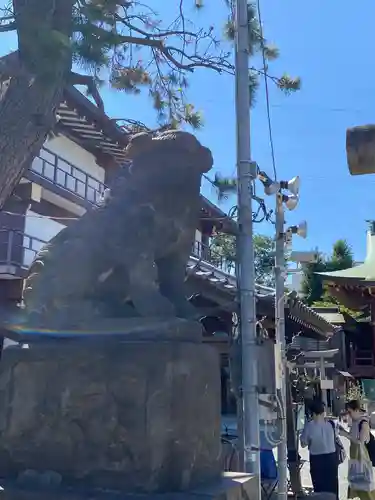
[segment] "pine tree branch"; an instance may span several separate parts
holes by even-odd
[[[213,36],[213,26],[206,30],[198,30],[195,32],[185,30],[184,15],[180,2],[180,13],[179,17],[182,24],[183,30],[176,26],[176,29],[165,30],[160,30],[156,27],[150,31],[133,23],[130,19],[138,20],[146,25],[146,18],[138,15],[131,16],[125,11],[124,15],[114,13],[114,18],[117,23],[129,30],[130,34],[117,33],[117,45],[125,44],[149,47],[156,51],[174,68],[181,71],[193,72],[195,68],[207,68],[220,73],[234,74],[234,66],[229,60],[230,53],[221,54],[216,56],[209,56],[206,49],[202,55],[198,54],[197,46],[198,42],[205,39],[210,40],[210,45],[217,43]],[[183,41],[182,47],[167,45],[166,40],[172,36],[182,37]],[[104,38],[109,35],[106,29],[97,25],[93,25],[92,28],[98,36]],[[186,38],[191,38],[195,47],[195,51],[191,54],[186,51],[186,47],[192,45],[192,43],[186,43]],[[279,78],[266,74],[265,76],[271,80],[278,86],[282,85]],[[80,0],[83,9],[89,9],[86,0]],[[258,74],[263,74],[263,71],[256,68],[248,68]]]
[[[129,28],[129,30],[133,31],[147,38],[165,38],[171,36],[180,36],[187,37],[185,36],[197,37],[197,32],[191,32],[183,30],[175,30],[159,31],[156,33],[150,33],[140,28],[129,22],[128,18],[125,18],[117,14],[116,13],[115,18],[117,21],[122,23]],[[133,16],[135,17],[142,20],[139,16]]]
[[[118,38],[124,43],[147,46],[151,47],[157,50],[173,65],[178,69],[191,72],[196,68],[200,67],[213,69],[218,72],[224,72],[233,73],[234,66],[228,62],[225,57],[218,57],[206,58],[196,54],[190,55],[185,52],[181,49],[171,46],[165,46],[162,41],[149,38],[142,38],[124,35],[123,35]],[[181,56],[191,62],[185,64],[179,61],[175,58],[174,53],[180,54]]]
[[[151,129],[144,124],[144,123],[140,121],[127,118],[111,118],[110,121],[114,122],[118,126],[123,129],[127,131],[138,130],[140,131],[151,132]],[[119,126],[118,122],[125,122]]]
[[[118,45],[122,44],[128,44],[144,46],[154,47],[158,48],[163,47],[163,42],[160,40],[154,40],[151,36],[140,37],[129,35],[124,35],[118,34],[117,38],[118,42]],[[92,24],[91,29],[94,34],[104,39],[108,36],[108,31],[102,27]]]
[[[0,17],[0,22],[10,21],[14,20],[14,16],[13,13],[11,13],[8,15]],[[0,9],[0,10],[4,10],[2,9]]]
[[[82,85],[86,86],[89,93],[93,98],[98,108],[104,113],[104,103],[101,97],[96,85],[92,76],[79,74],[71,71],[69,78],[69,83],[72,85]]]
[[[8,32],[13,31],[14,31],[17,29],[17,25],[15,21],[14,21],[7,24],[0,24],[0,33]],[[1,23],[1,18],[0,21]]]
[[[234,66],[224,57],[214,57],[208,58],[200,56],[196,54],[192,55],[188,55],[185,51],[176,47],[164,47],[158,49],[165,57],[168,60],[176,67],[181,70],[193,72],[195,68],[201,67],[202,68],[208,68],[218,72],[219,73],[226,73],[233,74],[234,70]],[[173,53],[180,54],[182,58],[191,62],[185,64],[179,61],[174,57]]]
[[[134,133],[135,130],[138,131],[146,132],[154,134],[162,132],[171,129],[171,124],[166,124],[162,126],[152,129],[150,128],[142,122],[138,120],[134,120],[129,118],[111,118],[110,121],[115,122],[117,126],[123,129],[129,133]],[[119,125],[118,122],[123,122],[126,124]]]
[[[181,70],[192,72],[199,67],[212,69],[220,73],[223,72],[233,73],[234,67],[227,59],[228,53],[223,56],[209,57],[200,56],[197,54],[188,55],[184,50],[171,46],[166,46],[162,40],[152,38],[152,34],[143,37],[139,37],[130,35],[117,35],[117,44],[126,44],[150,47],[159,51],[172,65]],[[107,31],[100,27],[96,26],[92,28],[99,37],[103,35],[103,39],[107,35]],[[173,53],[181,55],[183,59],[190,61],[191,62],[185,64],[177,60]]]
[[[206,38],[211,37],[212,28],[205,32],[201,31],[193,32],[182,30],[174,30],[160,31],[156,33],[150,33],[136,26],[126,18],[122,17],[117,14],[115,18],[132,32],[140,34],[143,38],[126,35],[119,35],[119,39],[126,43],[147,46],[154,48],[164,55],[165,58],[177,68],[181,70],[193,72],[195,68],[200,67],[209,68],[221,72],[228,72],[232,73],[234,70],[234,66],[227,61],[228,54],[222,57],[214,57],[208,58],[194,54],[190,55],[185,52],[186,42],[181,49],[173,46],[167,46],[163,41],[156,38],[167,38],[171,36],[182,36],[184,40],[188,37],[192,37],[197,41],[202,38]],[[184,17],[180,5],[180,16],[184,25]],[[173,54],[178,54],[182,57],[179,62]],[[185,64],[182,62],[185,58],[189,63]]]
[[[167,60],[178,69],[186,71],[193,72],[195,68],[199,67],[212,69],[220,73],[223,72],[230,74],[234,74],[235,67],[227,59],[227,54],[222,57],[217,56],[209,58],[203,57],[196,54],[189,55],[182,49],[172,46],[166,46],[163,41],[153,39],[154,35],[129,25],[133,29],[138,30],[138,32],[143,34],[145,38],[127,35],[119,35],[118,40],[123,43],[146,46],[153,48],[157,50],[164,55]],[[278,86],[280,78],[267,74],[265,76]],[[181,55],[183,59],[190,61],[189,63],[183,63],[176,59],[173,53]],[[249,70],[256,72],[258,74],[264,75],[264,71],[261,70],[254,67],[250,67]]]

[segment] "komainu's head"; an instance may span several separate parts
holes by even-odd
[[[208,148],[202,146],[195,136],[187,132],[171,130],[162,132],[158,134],[146,133],[140,133],[133,136],[127,147],[127,157],[132,163],[132,169],[136,175],[144,174],[165,179],[174,177],[176,181],[186,181],[190,178],[197,178],[211,169],[213,164],[213,158],[211,152]]]

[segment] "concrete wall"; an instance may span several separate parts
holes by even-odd
[[[44,241],[49,241],[53,237],[65,227],[64,225],[52,219],[47,218],[40,215],[30,210],[28,210],[26,214],[25,229],[25,233],[30,236],[36,237]]]
[[[43,244],[42,242],[46,242],[52,238],[66,226],[52,219],[49,219],[27,209],[25,221],[25,230],[24,245],[25,249],[24,254],[24,260],[23,264],[29,266],[35,256],[35,252],[39,251]],[[27,238],[31,238],[31,243],[32,249],[26,248],[30,246],[26,240]],[[36,241],[32,239],[36,237]]]

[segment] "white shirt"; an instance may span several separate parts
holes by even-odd
[[[303,447],[307,446],[311,455],[317,455],[335,453],[336,449],[335,440],[335,432],[332,425],[329,421],[316,421],[312,420],[306,423],[301,435],[301,444]]]

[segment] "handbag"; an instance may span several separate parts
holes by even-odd
[[[334,434],[335,443],[335,447],[338,463],[341,464],[345,461],[347,456],[342,442],[338,434],[337,433],[335,425],[333,421],[329,419],[329,423],[331,424]]]
[[[348,475],[348,479],[349,485],[352,490],[360,491],[364,491],[366,492],[375,490],[375,479],[374,474],[373,467],[368,455],[367,451],[362,443],[358,445],[358,458],[349,460]]]

